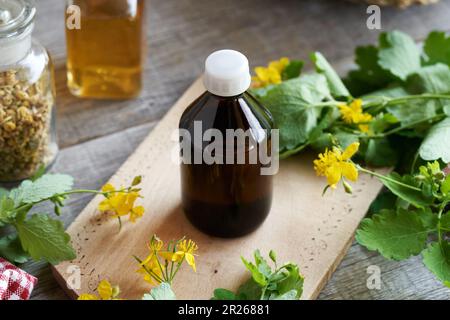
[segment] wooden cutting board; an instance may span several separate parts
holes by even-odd
[[[146,242],[155,234],[165,241],[185,236],[195,240],[199,247],[197,262],[198,269],[196,274],[186,266],[178,274],[173,288],[179,299],[210,299],[215,288],[237,289],[249,276],[240,259],[241,255],[250,259],[254,250],[259,249],[266,255],[271,248],[276,251],[280,262],[292,261],[299,264],[305,277],[303,299],[313,299],[317,297],[352,243],[354,233],[370,204],[381,189],[381,184],[375,179],[364,175],[354,186],[354,195],[347,195],[341,190],[329,192],[322,198],[325,179],[316,177],[313,168],[314,154],[304,154],[281,162],[280,173],[275,177],[273,207],[269,217],[260,229],[248,236],[239,239],[227,240],[209,237],[196,230],[186,219],[180,207],[180,195],[179,168],[171,159],[175,142],[171,137],[185,108],[205,90],[200,80],[193,84],[140,146],[112,178],[111,182],[116,185],[129,185],[134,176],[143,175],[143,192],[144,198],[141,202],[147,210],[145,215],[136,225],[126,221],[119,234],[117,219],[107,219],[96,210],[100,197],[95,198],[80,214],[68,229],[78,259],[52,267],[55,277],[70,296],[76,298],[79,294],[93,292],[101,279],[107,279],[112,283],[120,286],[122,292],[121,297],[128,299],[140,299],[150,288],[135,271],[138,267],[132,255],[144,258],[147,254]],[[68,289],[67,280],[72,284],[79,269],[81,276],[81,289]]]

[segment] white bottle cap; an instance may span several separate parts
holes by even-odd
[[[251,77],[248,59],[240,52],[232,50],[221,50],[213,53],[207,58],[205,65],[204,84],[207,90],[213,94],[224,97],[228,97],[240,95],[249,89],[251,84]]]
[[[31,34],[34,24],[33,24],[36,11],[34,0],[0,0],[0,65],[6,65],[13,64],[25,57],[31,48]]]

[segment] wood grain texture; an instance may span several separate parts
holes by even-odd
[[[217,48],[230,47],[245,51],[254,65],[261,64],[282,54],[292,57],[306,58],[310,51],[320,50],[335,64],[341,61],[343,66],[347,66],[355,46],[375,42],[379,31],[370,31],[365,28],[365,5],[357,5],[336,0],[288,0],[281,2],[273,0],[155,0],[149,1],[149,24],[148,29],[149,47],[149,58],[145,76],[146,86],[140,98],[132,101],[120,102],[95,102],[88,100],[78,100],[70,96],[66,88],[64,67],[65,49],[63,11],[64,1],[37,0],[39,12],[35,35],[50,51],[56,61],[57,73],[59,138],[62,150],[53,171],[69,173],[76,178],[78,186],[98,188],[116,171],[168,109],[201,71],[204,57],[211,51]],[[328,299],[415,299],[449,299],[449,291],[441,286],[423,266],[419,258],[400,263],[388,261],[354,244],[319,298]],[[406,10],[382,9],[382,19],[383,31],[395,29],[406,31],[419,40],[423,39],[429,31],[435,29],[450,30],[450,0],[444,0],[435,5],[426,7],[413,7]],[[50,273],[49,267],[42,263],[28,263],[24,268],[40,278],[40,282],[33,294],[34,299],[62,299],[66,297]],[[366,268],[370,265],[380,265],[384,284],[379,291],[366,289]],[[91,197],[78,197],[71,200],[62,218],[68,226],[89,201]],[[41,209],[51,211],[50,206]]]

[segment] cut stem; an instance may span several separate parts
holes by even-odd
[[[375,172],[364,168],[358,165],[356,165],[359,171],[363,172],[370,175],[374,176],[380,179],[381,180],[388,181],[404,187],[412,190],[421,192],[422,191],[420,188],[406,184],[397,180],[391,178]]]

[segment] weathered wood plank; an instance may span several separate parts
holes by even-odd
[[[79,100],[71,96],[66,88],[64,63],[65,55],[64,25],[63,10],[65,1],[39,0],[39,13],[35,35],[50,50],[56,61],[58,100],[59,137],[62,146],[68,146],[138,125],[159,120],[200,73],[205,57],[214,50],[227,47],[237,49],[246,53],[254,65],[262,64],[281,55],[306,59],[311,51],[320,50],[333,62],[352,56],[355,46],[375,41],[379,32],[366,29],[366,6],[335,0],[290,0],[281,2],[270,0],[232,0],[228,1],[212,0],[160,0],[148,1],[148,61],[145,71],[145,87],[140,98],[135,100],[114,102],[106,101]],[[382,8],[383,30],[400,29],[408,32],[417,39],[421,39],[432,29],[450,29],[450,5],[448,0],[433,6],[406,9]]]

